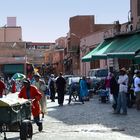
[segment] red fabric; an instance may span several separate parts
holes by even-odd
[[[32,113],[34,117],[37,117],[41,112],[40,106],[39,102],[42,97],[42,95],[36,87],[32,85],[30,85],[30,99],[35,99],[32,103]],[[22,98],[27,99],[26,90],[26,89],[27,88],[23,87],[20,92],[18,96],[20,98]]]
[[[6,87],[3,81],[0,80],[0,96],[2,96],[3,90],[5,90]]]
[[[105,86],[106,88],[110,88],[110,79],[107,79],[106,77],[105,82]]]
[[[12,87],[12,91],[10,92],[15,93],[16,91],[16,84],[17,83],[13,82]]]

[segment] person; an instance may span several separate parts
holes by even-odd
[[[44,81],[40,79],[41,77],[39,73],[36,73],[34,76],[34,80],[36,81],[33,82],[33,86],[34,84],[42,94],[42,97],[40,101],[41,108],[42,118],[44,118],[44,114],[48,111],[46,111],[47,102],[46,104],[47,101],[45,93],[46,90],[45,85],[45,81]]]
[[[40,120],[40,113],[41,111],[39,102],[41,99],[42,95],[40,91],[33,85],[31,85],[29,80],[27,79],[26,78],[23,82],[23,86],[19,94],[18,95],[19,98],[22,98],[32,100],[32,104],[31,108],[32,114],[34,118],[35,123],[37,124],[39,132],[40,130],[41,132],[43,128],[42,123]]]
[[[79,82],[80,86],[80,100],[84,105],[84,98],[87,98],[88,94],[88,90],[86,78],[84,75],[81,80],[80,78],[80,84]]]
[[[66,81],[63,77],[62,75],[63,75],[61,71],[59,75],[59,76],[56,81],[56,85],[58,96],[58,102],[59,106],[63,106],[64,98],[66,85]]]
[[[109,93],[110,95],[110,80],[112,75],[110,71],[105,79],[105,87],[106,89]]]
[[[54,74],[51,74],[50,79],[48,80],[50,80],[49,84],[50,98],[52,102],[55,102],[55,87]]]
[[[76,92],[78,97],[79,97],[79,82],[76,82],[71,79],[71,83],[69,87],[69,97],[68,104],[72,103],[71,102],[71,99],[74,92]]]
[[[113,104],[112,106],[115,112],[117,105],[117,101],[119,89],[119,86],[116,79],[114,74],[112,72],[110,82],[110,94],[114,95],[113,96],[113,101],[114,99]]]
[[[129,79],[128,83],[128,87],[127,98],[127,105],[130,109],[132,107],[135,102],[134,88],[134,79],[136,78],[133,78],[134,74],[132,70],[130,68],[127,72],[129,78],[127,79]],[[137,72],[137,71],[136,70],[136,72]]]
[[[2,79],[1,75],[0,77],[0,98],[4,97],[3,96],[4,91],[5,93],[6,87],[6,86]]]
[[[140,110],[140,71],[138,70],[136,74],[136,76],[134,80],[134,91],[136,95],[136,109],[139,110]]]
[[[120,69],[120,73],[118,81],[119,86],[119,90],[117,103],[117,107],[115,112],[113,113],[116,114],[120,114],[120,111],[122,107],[123,113],[122,111],[122,115],[127,115],[127,103],[126,96],[128,89],[128,75],[126,74],[126,70],[127,69],[124,68]]]
[[[12,86],[11,88],[11,92],[14,93],[16,92],[16,83],[13,79],[11,82]]]

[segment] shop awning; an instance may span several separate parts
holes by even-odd
[[[130,59],[134,59],[137,54],[140,50],[140,33],[137,33],[132,35],[126,36],[121,36],[115,39],[112,43],[110,47],[114,49],[112,51],[107,53],[108,58],[123,58]]]
[[[91,61],[92,55],[94,53],[95,49],[92,50],[92,51],[87,54],[83,57],[82,58],[83,63],[84,62],[88,62]]]
[[[138,33],[128,34],[124,34],[117,36],[113,38],[111,38],[104,40],[104,42],[100,44],[93,50],[82,58],[83,63],[84,62],[87,62],[98,59],[116,58],[133,59],[138,59],[140,56],[140,32],[136,32]]]
[[[94,49],[83,57],[82,58],[82,62],[89,62],[93,60],[92,56],[94,55],[95,56],[96,54],[97,57],[101,57],[98,55],[102,54],[102,57],[106,57],[107,56],[102,53],[105,51],[112,41],[112,39],[108,39],[106,40],[100,44]]]
[[[99,50],[99,51],[92,55],[92,60],[99,59],[115,58],[134,59],[136,54],[137,54],[138,51],[139,53],[140,47],[140,34],[137,33],[137,34],[122,35],[118,36],[113,39],[112,38],[112,42],[105,46],[103,46],[105,47]]]

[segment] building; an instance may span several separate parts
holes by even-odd
[[[16,25],[16,17],[7,17],[7,24],[2,27],[0,27],[0,42],[22,42],[22,31],[21,27]]]
[[[128,13],[128,18],[130,19],[128,19],[133,26],[134,30],[137,29],[135,30],[139,30],[140,28],[140,0],[130,0],[130,11]]]
[[[101,31],[112,26],[112,24],[95,24],[94,17],[94,15],[83,15],[79,16],[75,16],[70,18],[69,22],[70,30],[67,36],[67,49],[65,49],[65,54],[64,66],[66,71],[64,72],[68,74],[72,74],[79,75],[80,73],[80,42],[82,38],[89,34],[91,35],[92,34],[96,32]]]
[[[52,74],[52,73],[56,75],[57,75],[61,72],[64,72],[63,64],[64,54],[64,50],[63,48],[59,48],[56,46],[52,48],[50,48],[47,52],[46,50],[45,57],[45,61],[46,67],[45,65],[46,72],[48,75]]]
[[[26,52],[25,44],[27,43],[24,42],[0,42],[0,51],[1,49],[0,54],[0,74],[4,76],[5,78],[10,77],[14,74],[18,72],[26,74],[26,65],[27,61]]]
[[[92,61],[104,59],[105,60],[108,62],[111,62],[109,61],[111,58],[112,63],[107,63],[108,67],[110,68],[118,71],[120,67],[126,67],[128,70],[130,67],[133,73],[134,68],[139,69],[140,59],[140,43],[139,39],[140,35],[140,11],[140,0],[130,0],[130,10],[128,13],[128,21],[126,21],[126,23],[120,25],[118,21],[117,20],[114,24],[114,27],[112,28],[113,32],[113,34],[109,33],[109,30],[104,32],[105,34],[103,43],[101,43],[97,46],[95,50],[93,50],[82,58],[82,60]]]
[[[16,25],[16,17],[8,17],[7,20],[7,24],[5,26],[1,27],[0,28],[0,63],[0,74],[4,76],[5,78],[10,77],[14,74],[14,73],[19,72],[26,74],[26,64],[27,60],[26,57],[26,43],[22,41],[22,31],[21,27]]]

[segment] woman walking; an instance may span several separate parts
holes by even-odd
[[[35,80],[33,83],[33,85],[35,85],[42,94],[42,97],[40,101],[41,108],[42,118],[44,118],[44,115],[47,111],[47,99],[45,93],[46,88],[45,81],[44,81],[40,79],[41,77],[37,72],[34,76]]]

